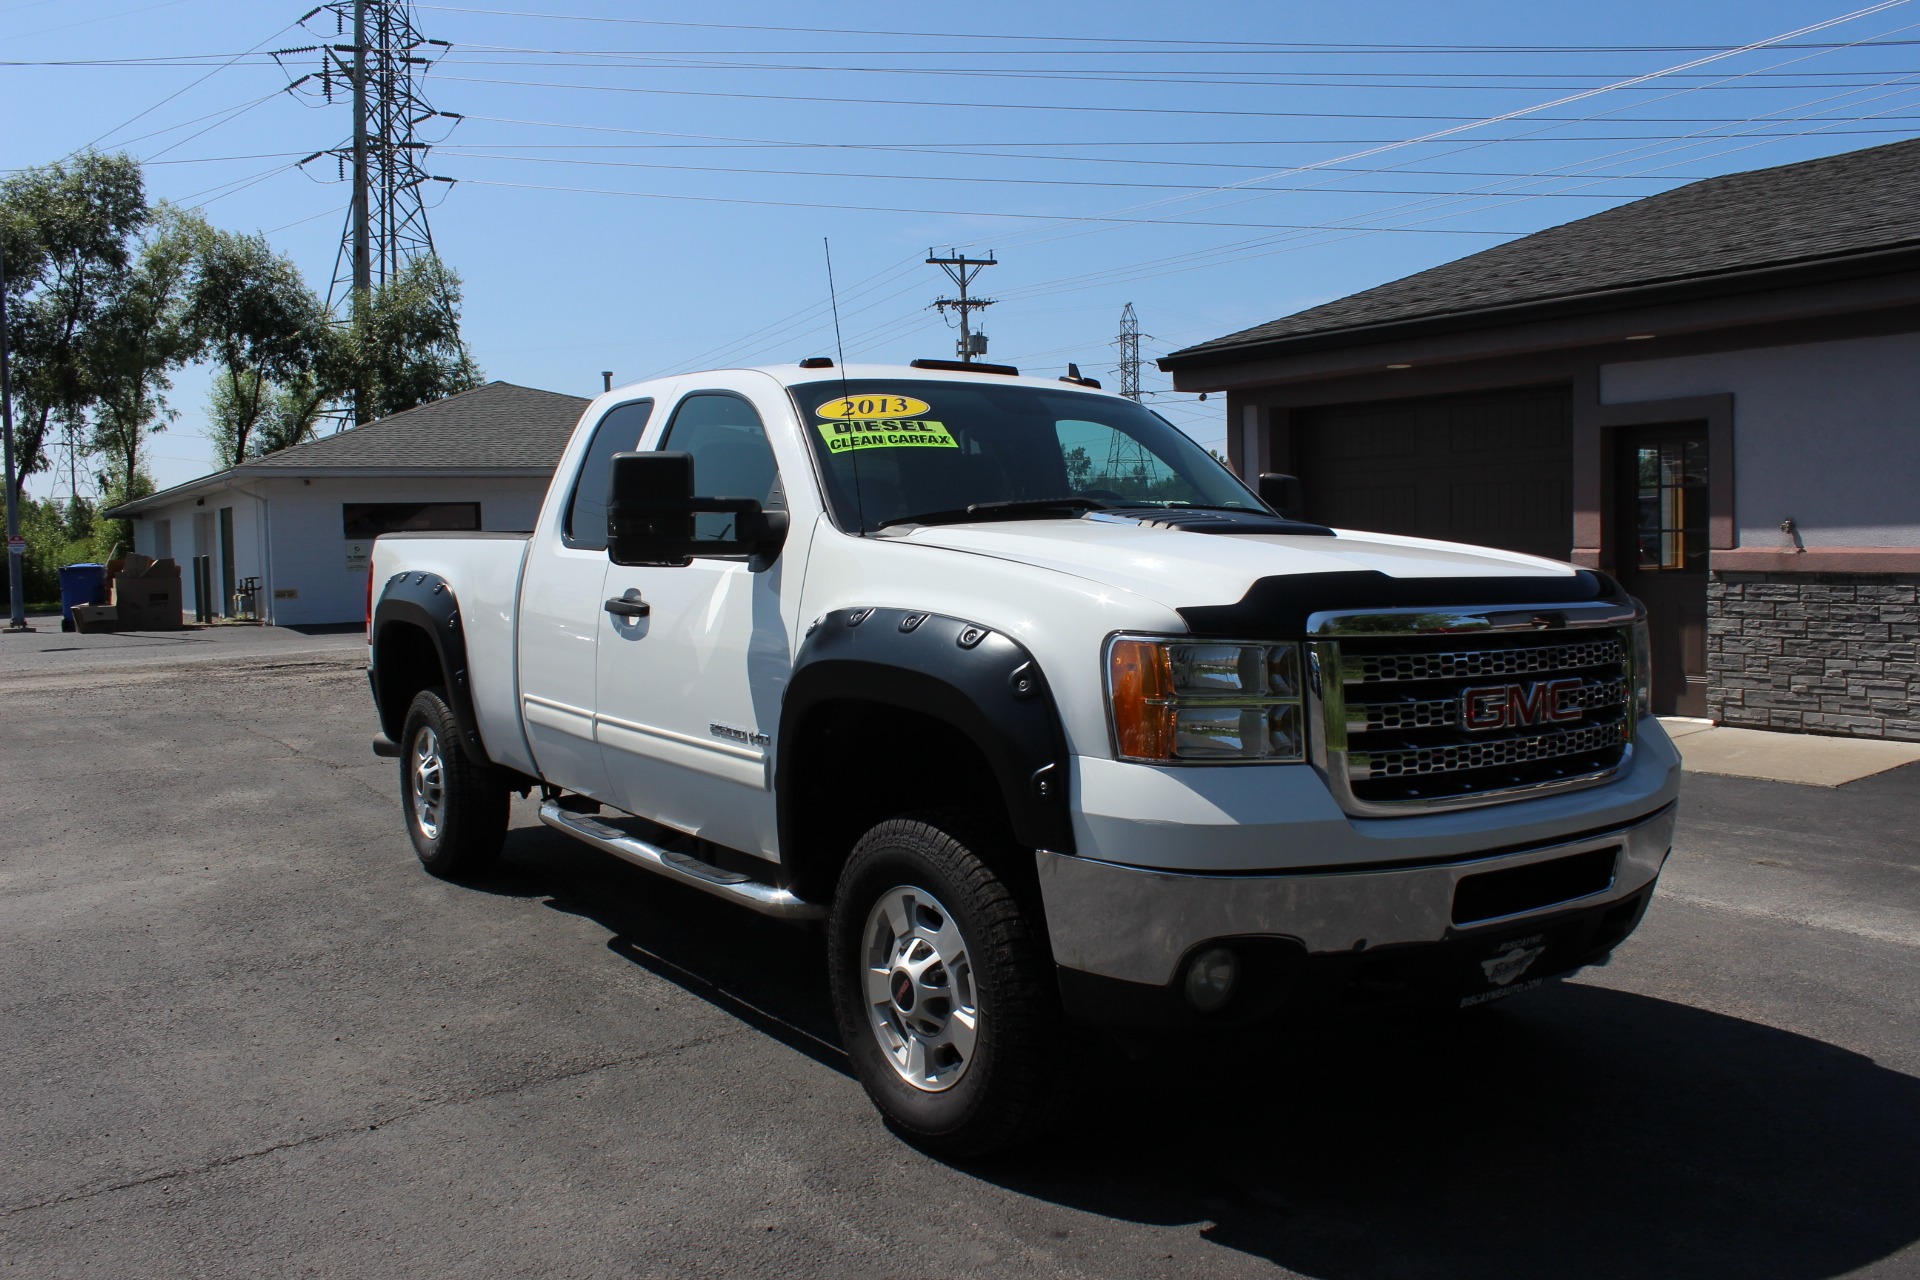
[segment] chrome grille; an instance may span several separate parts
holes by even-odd
[[[1615,611],[1601,625],[1533,630],[1489,628],[1470,634],[1393,635],[1365,628],[1309,642],[1322,718],[1315,758],[1343,804],[1356,813],[1395,813],[1479,803],[1590,783],[1611,775],[1627,759],[1631,742],[1631,634]],[[1469,729],[1468,718],[1489,724]]]
[[[1349,733],[1399,729],[1419,729],[1454,726],[1459,723],[1459,698],[1376,702],[1346,702],[1346,716]],[[1627,681],[1622,678],[1592,682],[1563,700],[1569,705],[1577,705],[1584,709],[1595,709],[1624,704],[1627,697]]]
[[[1570,644],[1548,644],[1537,647],[1484,648],[1423,653],[1360,654],[1343,659],[1343,679],[1349,683],[1376,683],[1531,674],[1621,664],[1626,651],[1618,637]]]
[[[1622,727],[1616,723],[1574,730],[1489,741],[1391,751],[1352,754],[1349,758],[1349,773],[1356,778],[1386,778],[1479,769],[1599,751],[1617,745],[1622,739]]]

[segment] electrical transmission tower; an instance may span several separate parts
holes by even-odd
[[[1110,436],[1109,455],[1106,462],[1107,487],[1116,489],[1129,497],[1147,499],[1154,496],[1149,490],[1160,464],[1142,442],[1123,432],[1115,431]],[[1141,399],[1139,342],[1141,337],[1134,305],[1130,301],[1123,310],[1116,345],[1120,350],[1119,393],[1137,402]]]
[[[448,42],[424,38],[415,24],[408,0],[332,0],[310,14],[308,22],[332,14],[337,38],[351,35],[351,41],[320,45],[322,93],[330,104],[340,95],[350,98],[354,125],[349,142],[307,158],[303,165],[328,154],[335,156],[342,179],[352,179],[352,197],[328,295],[329,308],[389,281],[412,257],[435,252],[422,193],[425,183],[453,181],[429,174],[423,163],[433,143],[418,136],[419,128],[437,117],[460,118],[452,113],[437,112],[427,103],[418,81]]]
[[[932,305],[945,314],[950,308],[958,313],[960,333],[957,348],[960,361],[970,364],[975,356],[987,354],[987,336],[971,331],[969,318],[971,311],[992,305],[994,300],[970,297],[967,289],[982,269],[997,264],[991,252],[983,259],[969,258],[950,249],[947,257],[935,257],[930,247],[926,264],[940,266],[955,284],[958,296],[937,299]]]
[[[1120,329],[1116,344],[1120,352],[1119,377],[1119,394],[1137,402],[1141,399],[1140,380],[1140,333],[1134,306],[1130,301],[1125,306],[1121,316]]]

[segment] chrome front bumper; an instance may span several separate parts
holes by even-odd
[[[1644,890],[1657,876],[1671,847],[1676,809],[1670,804],[1637,822],[1571,840],[1496,854],[1411,866],[1262,875],[1196,875],[1141,868],[1039,851],[1038,872],[1055,961],[1066,968],[1129,982],[1161,986],[1172,982],[1181,959],[1203,942],[1225,938],[1276,937],[1297,940],[1309,954],[1351,953],[1391,945],[1448,941],[1560,912],[1609,904]],[[1618,848],[1611,884],[1601,891],[1462,926],[1453,924],[1455,890],[1463,878],[1608,848]]]

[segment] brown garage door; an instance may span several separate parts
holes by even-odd
[[[1292,465],[1303,482],[1308,518],[1335,526],[1453,540],[1565,559],[1571,557],[1571,456],[1570,393],[1563,387],[1407,400],[1296,411],[1292,416]]]

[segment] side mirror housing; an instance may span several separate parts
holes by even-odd
[[[1301,483],[1297,477],[1289,474],[1267,472],[1259,474],[1257,488],[1260,498],[1280,515],[1288,519],[1299,520],[1304,519],[1304,497]]]
[[[608,505],[608,555],[611,562],[625,566],[688,566],[695,557],[748,557],[752,570],[766,569],[783,544],[789,525],[785,511],[763,511],[758,499],[697,496],[692,455],[685,452],[652,451],[616,453],[611,460]],[[731,537],[701,537],[696,518],[701,514],[732,514]]]

